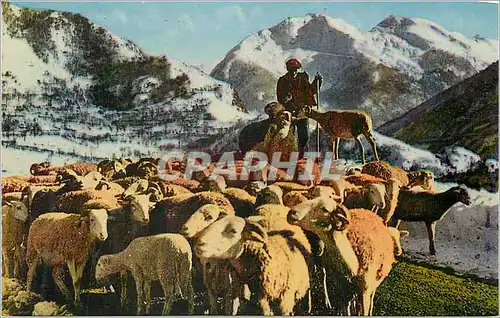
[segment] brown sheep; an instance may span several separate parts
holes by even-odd
[[[68,169],[73,170],[78,175],[83,176],[93,171],[97,171],[97,164],[94,163],[82,162],[73,163],[62,167],[52,167],[49,163],[45,162],[38,164],[32,164],[30,167],[30,173],[33,175],[47,175],[56,174],[61,171]]]
[[[387,276],[394,261],[394,251],[400,254],[401,250],[399,241],[400,233],[395,229],[391,229],[385,226],[380,217],[368,210],[362,209],[356,209],[348,210],[345,206],[331,202],[316,206],[309,202],[305,202],[291,210],[288,216],[289,222],[316,233],[326,244],[325,265],[327,269],[327,277],[328,285],[336,287],[337,308],[340,308],[342,313],[350,315],[350,305],[355,299],[357,307],[353,314],[362,315],[372,314],[374,294],[377,288]]]
[[[338,110],[330,110],[325,112],[321,112],[306,104],[297,117],[300,118],[311,118],[318,122],[324,134],[330,137],[332,144],[332,150],[334,153],[334,160],[339,160],[338,148],[341,139],[355,139],[359,146],[362,156],[363,165],[366,161],[364,148],[361,142],[361,137],[363,134],[370,144],[376,161],[379,160],[374,137],[373,136],[373,129],[371,117],[367,114],[360,111]]]
[[[384,179],[368,174],[364,173],[360,173],[360,174],[345,176],[344,179],[345,180],[350,183],[359,186],[363,186],[367,184],[376,183],[380,183],[384,182]]]
[[[70,294],[62,279],[63,271],[63,266],[67,264],[73,281],[74,293],[74,304],[80,306],[80,284],[84,269],[88,259],[90,249],[96,241],[102,241],[106,240],[108,236],[107,229],[107,220],[108,218],[106,210],[90,210],[85,215],[60,213],[47,213],[37,218],[30,227],[27,248],[27,262],[28,266],[27,289],[31,291],[32,283],[36,270],[39,265],[45,265],[53,268],[53,278],[62,292],[63,292],[68,299]]]
[[[22,192],[24,188],[30,185],[30,183],[26,180],[24,180],[17,176],[9,176],[7,177],[2,177],[2,193],[18,192]]]
[[[394,178],[400,181],[403,186],[408,185],[409,181],[408,176],[406,171],[399,167],[393,166],[386,162],[379,161],[377,162],[370,162],[363,165],[362,172],[363,173],[378,177],[382,179],[387,180],[391,178]]]

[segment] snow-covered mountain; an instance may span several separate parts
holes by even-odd
[[[198,69],[166,57],[149,56],[131,42],[120,38],[77,14],[44,10],[31,10],[2,2],[3,13],[2,18],[2,127],[3,145],[37,151],[49,150],[57,153],[102,158],[116,156],[134,156],[159,155],[160,151],[170,147],[186,146],[200,138],[219,134],[239,121],[249,118],[235,92],[228,83],[216,80]]]
[[[430,21],[421,19],[390,16],[368,32],[362,32],[341,20],[322,15],[310,14],[304,17],[288,18],[274,26],[263,30],[245,39],[227,53],[226,57],[211,72],[212,76],[232,83],[249,111],[260,112],[267,102],[275,100],[276,79],[286,72],[284,64],[288,58],[298,58],[312,79],[317,71],[321,72],[324,79],[320,97],[321,106],[325,108],[364,109],[373,116],[375,127],[400,115],[448,87],[476,73],[498,59],[498,40],[485,40],[479,36],[470,39],[458,33],[449,31]]]

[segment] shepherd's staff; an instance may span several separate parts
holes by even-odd
[[[318,81],[316,82],[317,94],[317,108],[319,112],[320,110],[320,81]],[[317,144],[317,153],[321,152],[320,151],[320,141],[319,128],[319,124],[320,123],[316,122]],[[316,75],[319,75],[319,72],[317,72]]]

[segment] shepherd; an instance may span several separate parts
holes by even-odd
[[[318,73],[315,77],[312,83],[309,83],[309,75],[305,72],[297,72],[302,67],[300,62],[295,58],[287,60],[285,64],[286,65],[287,73],[279,78],[277,84],[277,99],[280,104],[284,105],[285,109],[291,113],[295,117],[300,110],[306,105],[313,106],[317,106],[316,96],[322,82],[322,76]],[[308,118],[304,118],[302,119],[294,120],[298,136],[298,143],[299,159],[303,158],[304,152],[307,151],[307,145],[309,140],[308,123]]]

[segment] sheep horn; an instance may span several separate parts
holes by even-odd
[[[105,185],[107,186],[107,190],[110,190],[111,188],[111,186],[109,182],[104,180],[101,180],[99,184],[101,190],[102,188],[102,186]]]
[[[8,201],[3,202],[8,206],[12,206],[12,202]]]

